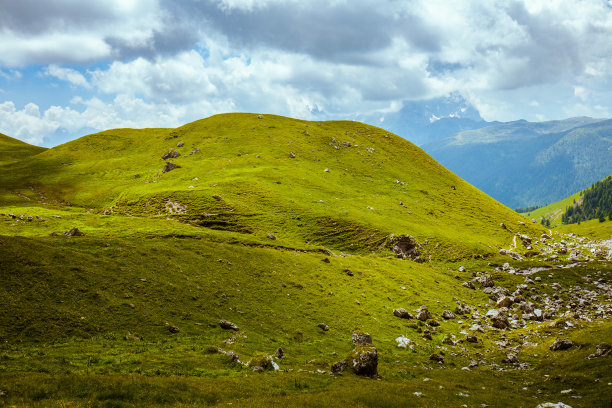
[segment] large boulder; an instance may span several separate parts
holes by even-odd
[[[492,309],[487,312],[486,316],[490,319],[492,326],[501,329],[507,329],[510,325],[506,315],[500,311],[496,309]]]
[[[359,331],[355,331],[352,335],[352,341],[354,346],[358,346],[363,344],[372,343],[372,339],[370,335],[370,334]]]
[[[398,257],[406,259],[410,259],[418,262],[422,262],[420,255],[420,246],[415,239],[415,238],[409,235],[403,235],[395,236],[391,235],[389,242],[392,250]]]
[[[347,362],[351,367],[356,375],[374,377],[372,376],[377,376],[378,353],[376,347],[370,343],[364,343],[355,347],[347,357]]]

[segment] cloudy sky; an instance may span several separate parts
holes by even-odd
[[[273,113],[308,119],[379,117],[400,109],[404,101],[425,100],[459,92],[488,120],[547,120],[575,116],[612,117],[612,0],[525,0],[521,1],[373,0],[0,0],[0,132],[31,143],[51,146],[91,132],[116,127],[172,127],[216,113],[234,111]]]

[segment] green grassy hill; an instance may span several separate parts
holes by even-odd
[[[461,284],[490,273],[498,286],[514,290],[525,278],[495,269],[510,261],[514,267],[554,266],[569,256],[548,260],[538,254],[546,248],[537,238],[547,230],[500,204],[445,169],[415,145],[384,130],[356,122],[311,122],[270,115],[224,114],[197,121],[175,129],[117,129],[90,135],[12,163],[0,163],[0,320],[0,406],[203,406],[207,405],[262,406],[453,406],[469,397],[469,404],[528,406],[558,398],[560,390],[572,387],[585,396],[576,407],[597,404],[606,399],[604,384],[611,380],[606,365],[585,358],[610,335],[611,326],[605,318],[587,322],[569,316],[553,318],[573,322],[571,337],[581,345],[560,357],[548,349],[558,329],[532,321],[514,331],[493,329],[482,316],[496,305],[490,294]],[[351,334],[357,329],[370,333],[378,350],[381,382],[352,375],[328,376],[331,365],[352,351]],[[606,301],[594,282],[584,283],[583,276],[607,278],[608,264],[597,262],[555,274],[555,280],[567,288],[585,285],[596,294],[593,303]],[[236,352],[242,362],[273,353],[281,346],[287,358],[276,360],[281,370],[259,374],[231,359],[227,352]],[[391,251],[393,237],[404,233],[413,236],[419,244],[422,263],[399,258]],[[395,317],[392,309],[404,308],[413,314],[423,304],[434,314],[427,322]],[[446,320],[441,314],[464,303],[472,307],[474,313]],[[546,284],[524,295],[535,302],[555,292]],[[519,351],[523,368],[504,361],[511,347]],[[534,237],[532,250],[516,243],[516,232]],[[499,253],[501,247],[523,254],[519,262]],[[225,330],[218,325],[221,318],[237,324],[239,331]],[[412,341],[412,348],[398,348],[396,339],[404,335]],[[545,386],[534,385],[551,372],[559,374]],[[560,292],[557,301],[570,302],[573,292]],[[432,353],[444,354],[445,364],[430,361]],[[62,235],[75,226],[86,236]],[[476,333],[479,342],[464,342],[466,333]],[[161,156],[174,150],[181,155],[165,161]],[[550,271],[543,270],[532,276],[546,280]],[[477,322],[487,328],[484,334],[472,328]],[[163,173],[167,162],[181,166]],[[529,390],[517,396],[518,385]],[[480,367],[465,370],[475,360]],[[564,237],[553,234],[552,243]]]
[[[31,145],[0,133],[0,165],[7,163],[13,163],[34,155],[38,154],[48,149],[45,148]]]

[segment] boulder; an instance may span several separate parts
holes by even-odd
[[[500,222],[500,228],[505,229],[507,229],[506,225],[502,222],[501,224]]]
[[[180,141],[182,142],[178,142],[177,145],[177,147],[182,147],[184,146],[184,142]]]
[[[325,331],[329,331],[329,326],[323,323],[321,323],[317,325],[321,330]]]
[[[275,351],[275,357],[280,359],[284,359],[285,358],[284,354],[284,350],[280,347]]]
[[[471,308],[467,305],[463,304],[465,305],[458,305],[455,309],[455,313],[459,315],[470,314],[471,312]]]
[[[77,228],[75,227],[68,231],[64,231],[63,235],[68,236],[85,236],[86,234],[82,232]]]
[[[475,288],[474,284],[470,281],[469,281],[462,283],[462,286],[469,289],[475,289]]]
[[[220,324],[220,327],[227,330],[231,330],[238,331],[239,329],[237,325],[231,322],[225,320],[221,320],[219,324]]]
[[[458,272],[466,272],[466,270],[465,266],[460,266],[458,270]]]
[[[422,305],[424,306],[421,306],[417,313],[417,319],[423,321],[430,320],[428,319],[433,319],[433,316],[426,306]]]
[[[406,259],[410,259],[418,262],[422,262],[420,255],[420,246],[417,242],[412,236],[408,235],[402,235],[396,236],[390,235],[389,242],[392,250],[398,257]]]
[[[371,334],[360,332],[362,331],[355,331],[352,335],[352,341],[354,346],[356,346],[368,343],[372,344],[372,339],[370,335]]]
[[[394,316],[405,319],[412,319],[412,315],[406,310],[402,308],[398,308],[400,309],[394,309],[393,312]]]
[[[550,346],[550,350],[553,351],[565,350],[570,348],[574,345],[572,341],[568,339],[557,338],[554,343]]]
[[[471,334],[467,334],[465,338],[466,341],[472,343],[476,343],[478,342],[477,337],[478,336]]]
[[[504,363],[505,362],[513,364],[518,364],[519,362],[517,355],[513,353],[509,353],[506,355],[506,359],[504,359]]]
[[[442,355],[435,353],[433,354],[431,354],[429,358],[430,360],[435,361],[439,363],[444,363],[444,358]]]
[[[449,310],[444,310],[442,314],[442,316],[445,320],[454,319],[457,317]]]
[[[356,346],[350,354],[347,357],[346,361],[352,368],[356,375],[373,377],[377,376],[378,354],[376,347],[370,343],[363,343]]]
[[[523,246],[527,247],[531,246],[532,240],[532,238],[526,235],[522,234],[516,234],[517,236],[521,241],[523,245]]]
[[[290,158],[294,158],[297,156],[292,152],[290,152],[288,156]]]
[[[200,149],[196,147],[195,147],[191,150],[190,155],[194,155],[195,154],[200,153]]]
[[[492,326],[501,329],[505,329],[509,327],[510,325],[508,320],[505,314],[500,311],[496,309],[492,309],[487,312],[486,316],[491,320]]]
[[[482,287],[492,287],[494,286],[494,282],[491,276],[487,274],[480,277],[479,282]]]
[[[397,341],[397,347],[403,348],[407,348],[411,343],[411,340],[403,335],[395,339],[396,343]]]
[[[511,306],[513,302],[511,298],[504,296],[502,296],[497,302],[496,306],[502,308],[500,307],[505,307],[507,308]]]
[[[163,173],[166,173],[178,168],[180,168],[182,167],[178,165],[167,161],[162,170]]]
[[[167,160],[171,158],[176,158],[180,156],[180,154],[178,151],[174,150],[169,150],[169,151],[163,154],[162,157],[163,160]]]
[[[277,239],[275,235],[271,233],[268,233],[267,236],[268,239],[275,240]]]
[[[173,334],[179,333],[180,329],[178,327],[174,326],[169,326],[168,329],[169,332]]]
[[[260,355],[252,358],[248,363],[248,367],[252,369],[253,371],[258,372],[278,370],[278,366],[273,360],[271,356],[265,355]]]

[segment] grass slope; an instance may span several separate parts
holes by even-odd
[[[31,145],[0,133],[0,165],[7,163],[13,163],[35,155],[45,151],[46,148]]]
[[[0,405],[124,407],[133,406],[339,406],[453,406],[458,405],[535,406],[538,402],[562,400],[577,407],[602,405],[610,399],[604,384],[612,381],[607,365],[584,358],[610,337],[612,327],[607,320],[575,321],[572,334],[533,323],[508,333],[494,329],[478,336],[479,343],[443,344],[446,335],[461,340],[472,325],[471,318],[441,319],[442,312],[464,301],[484,315],[494,304],[484,292],[461,286],[476,273],[490,272],[498,286],[515,287],[525,279],[493,269],[510,259],[497,254],[500,247],[509,248],[516,231],[536,237],[546,230],[498,203],[446,170],[414,145],[383,130],[355,122],[309,122],[268,115],[230,114],[211,117],[176,129],[112,130],[89,136],[0,167],[0,213],[17,215],[0,219]],[[332,377],[323,373],[352,350],[351,333],[357,328],[370,333],[378,349],[380,381],[353,376]],[[280,346],[286,352],[279,371],[257,374],[218,351],[235,351],[243,362],[264,354],[272,354]],[[398,259],[389,250],[389,234],[412,234],[422,246],[424,264]],[[582,285],[585,274],[606,278],[609,266],[599,263],[556,273],[555,280],[565,287]],[[412,311],[425,304],[441,326],[393,317],[392,310],[399,307]],[[542,334],[570,335],[580,346],[560,356],[547,350],[553,339]],[[520,351],[520,359],[533,367],[525,371],[503,361],[508,351],[497,345],[506,340]],[[182,154],[170,161],[182,167],[163,174],[161,155],[173,148]],[[398,349],[395,339],[403,334],[413,341],[414,349]],[[228,332],[219,327],[220,318],[236,323],[241,330]],[[60,235],[74,226],[88,234],[82,238]],[[433,352],[446,354],[443,366],[428,360]],[[512,266],[551,265],[540,261],[525,260]],[[583,398],[574,400],[559,391],[569,388]],[[481,368],[464,370],[472,359],[480,361]],[[533,276],[547,280],[548,270]],[[425,330],[431,331],[432,340],[423,339]],[[560,299],[570,302],[569,294],[560,293]],[[499,364],[503,371],[491,369],[491,363]],[[546,285],[540,293],[553,293]],[[188,154],[196,146],[201,153]]]

